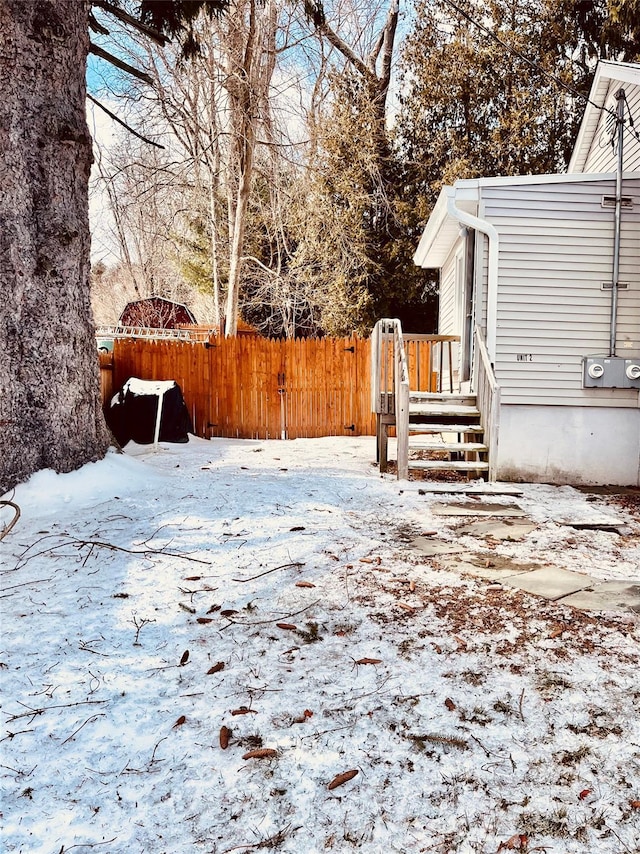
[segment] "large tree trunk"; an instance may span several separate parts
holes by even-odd
[[[105,455],[109,440],[101,409],[96,349],[89,291],[88,183],[92,154],[85,114],[85,69],[88,46],[88,0],[0,0],[0,298],[0,495],[42,467],[66,472]]]

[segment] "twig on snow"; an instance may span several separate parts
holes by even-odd
[[[253,849],[269,848],[273,848],[282,844],[286,838],[299,830],[302,826],[292,827],[288,825],[270,837],[263,839],[256,843],[248,843],[235,846],[226,850],[223,854],[228,854],[233,851]]]
[[[63,745],[70,741],[85,725],[96,720],[101,717],[106,717],[105,713],[99,713],[92,716],[86,720],[68,737],[61,743]]]
[[[316,601],[295,612],[266,620],[254,621],[248,621],[234,620],[228,616],[229,624],[236,624],[250,626],[254,626],[285,621],[290,618],[298,615],[320,603],[321,599]]]
[[[85,539],[77,538],[65,532],[60,534],[48,535],[35,542],[40,543],[49,538],[58,536],[67,538],[36,553],[29,554],[30,549],[37,544],[35,543],[29,546],[20,556],[15,569],[21,568],[29,561],[43,554],[52,553],[64,548],[71,546],[79,550],[88,546],[91,554],[94,548],[101,548],[117,552],[145,557],[159,556],[173,558],[210,566],[211,562],[178,552],[169,551],[165,548],[157,549],[150,548],[136,549],[131,549],[101,540]]]
[[[11,722],[24,717],[38,716],[45,712],[53,709],[70,708],[86,705],[90,705],[105,704],[110,701],[104,700],[90,700],[64,704],[58,704],[32,709],[19,701],[17,702],[29,711],[18,714],[9,714],[7,722]]]
[[[256,575],[245,579],[233,578],[230,580],[240,583],[246,583],[255,580],[268,574],[272,572],[284,569],[296,567],[300,568],[306,564],[303,562],[292,562],[280,566],[274,567]]]
[[[81,843],[75,844],[67,848],[63,845],[58,853],[59,854],[65,854],[73,849],[78,848],[92,848],[100,846],[109,844],[115,841],[118,837],[116,836],[111,839],[100,842],[90,843]]]
[[[523,703],[525,691],[523,687],[520,697],[519,702],[519,713],[522,721],[524,722],[523,707]]]
[[[0,530],[0,540],[4,539],[19,520],[21,513],[20,507],[14,502],[7,500],[2,500],[0,503],[0,507],[10,507],[13,511],[14,515],[11,521]]]
[[[19,584],[13,585],[3,588],[6,592],[7,591],[13,590],[21,587],[52,581],[52,577],[48,577],[50,578],[38,579],[27,582],[24,582]],[[8,598],[14,594],[11,593],[5,593],[0,596],[0,599]]]
[[[165,736],[158,741],[155,746],[150,760],[148,765],[152,765],[156,760],[155,759],[156,752],[159,746],[162,742],[168,738],[169,737]]]
[[[32,732],[35,731],[32,729],[23,730],[14,732],[7,730],[7,735],[0,739],[0,743],[1,742],[8,739],[12,739],[16,736],[20,734]]]

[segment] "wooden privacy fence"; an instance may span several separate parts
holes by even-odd
[[[131,377],[150,380],[174,380],[180,385],[197,435],[204,437],[269,438],[310,438],[334,435],[376,435],[376,421],[371,409],[371,340],[357,337],[283,340],[266,339],[255,336],[239,336],[232,338],[211,338],[208,342],[154,341],[135,339],[115,339],[112,357],[101,354],[103,401],[106,405],[111,394]],[[426,391],[437,389],[437,374],[433,372],[431,352],[423,343],[422,349],[408,349],[412,388]]]

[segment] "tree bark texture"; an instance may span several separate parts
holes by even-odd
[[[98,367],[89,289],[90,241],[88,218],[88,181],[92,157],[91,140],[85,119],[85,72],[88,43],[88,0],[0,0],[0,495],[41,468],[50,468],[63,473],[103,456],[110,442],[101,409]]]

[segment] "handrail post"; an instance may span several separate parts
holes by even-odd
[[[488,447],[489,461],[489,469],[488,476],[490,481],[495,481],[497,473],[497,459],[500,417],[500,388],[495,377],[485,342],[484,342],[480,328],[476,325],[475,330],[476,349],[473,375],[478,408],[481,414],[481,420],[485,435],[485,441]]]
[[[407,362],[400,322],[395,319],[394,324],[395,391],[396,410],[395,414],[397,443],[397,479],[402,480],[408,480],[409,475],[408,460],[409,436],[409,382]]]

